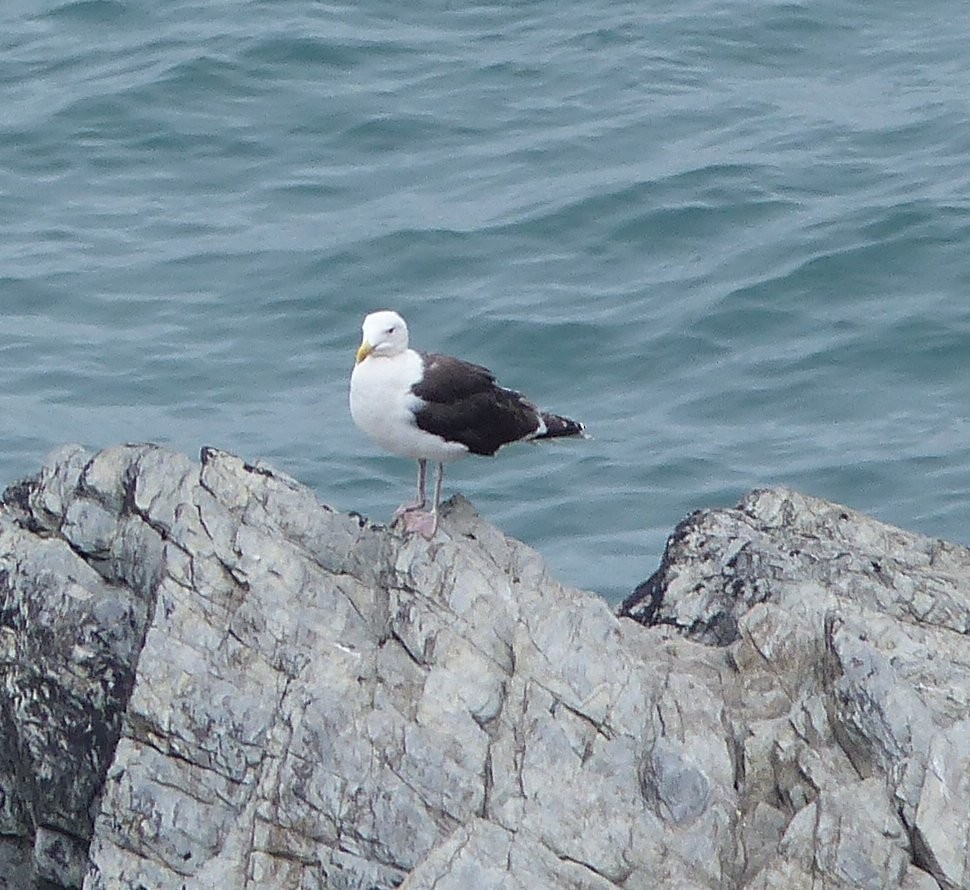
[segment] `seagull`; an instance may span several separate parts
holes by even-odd
[[[418,461],[417,497],[414,502],[400,506],[393,518],[403,517],[406,532],[417,533],[430,540],[436,534],[444,465],[470,454],[492,456],[505,444],[563,437],[587,438],[583,423],[539,409],[519,392],[499,386],[489,369],[443,354],[420,352],[410,348],[408,326],[396,311],[380,310],[367,315],[362,322],[362,340],[351,377],[350,408],[354,423],[386,451]],[[431,509],[425,511],[427,466],[430,460],[438,464]]]

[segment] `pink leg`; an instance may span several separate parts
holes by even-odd
[[[418,473],[417,500],[412,503],[400,506],[395,512],[393,518],[395,519],[401,516],[405,516],[414,511],[422,510],[426,503],[426,497],[425,488],[427,459],[420,459],[418,462],[419,466]]]
[[[439,462],[434,495],[433,507],[430,512],[420,511],[411,511],[405,514],[405,530],[412,533],[418,533],[429,540],[435,536],[438,523],[438,512],[443,476],[443,464]]]

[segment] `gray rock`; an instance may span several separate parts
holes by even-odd
[[[3,682],[0,745],[4,767],[0,782],[4,806],[0,807],[4,833],[31,843],[38,879],[78,889],[87,869],[87,854],[105,774],[120,733],[123,709],[131,690],[138,651],[148,614],[148,603],[135,592],[106,578],[59,532],[77,503],[67,492],[78,486],[79,452],[71,449],[43,474],[37,486],[22,486],[8,491],[0,523],[0,670]],[[92,520],[102,533],[104,521],[92,511]]]
[[[621,606],[618,612],[653,628],[675,628],[689,638],[724,648],[738,671],[728,695],[730,724],[740,744],[741,781],[737,798],[742,822],[742,887],[823,886],[827,887],[970,886],[970,839],[966,719],[970,714],[970,665],[965,654],[970,611],[970,552],[966,548],[902,532],[840,506],[782,489],[754,492],[734,510],[705,511],[687,518],[672,535],[660,569]],[[779,847],[772,849],[771,831],[783,831]]]
[[[73,447],[54,454],[38,477],[8,489],[0,512],[0,651],[3,757],[0,761],[0,885],[87,888],[288,888],[310,890],[517,888],[952,888],[968,886],[970,728],[967,635],[970,625],[970,552],[883,526],[835,505],[782,490],[754,493],[737,509],[697,513],[675,530],[660,570],[614,615],[599,597],[558,585],[535,553],[486,524],[462,498],[451,500],[432,543],[331,511],[298,483],[267,467],[206,448],[200,463],[149,445],[109,449],[93,456]]]

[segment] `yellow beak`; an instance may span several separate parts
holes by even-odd
[[[359,364],[373,352],[373,346],[364,340],[361,344],[356,353],[356,363]]]

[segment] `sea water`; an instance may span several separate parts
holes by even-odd
[[[560,580],[618,600],[654,570],[671,528],[695,508],[732,505],[752,487],[785,484],[934,536],[970,541],[968,427],[970,351],[970,7],[944,2],[685,2],[664,6],[626,2],[434,3],[168,0],[5,0],[0,17],[0,482],[36,472],[49,448],[68,441],[92,447],[151,440],[194,454],[206,444],[267,461],[313,488],[322,502],[383,521],[413,493],[414,463],[382,454],[351,424],[346,393],[363,314],[389,306],[408,318],[414,345],[483,363],[540,405],[586,422],[591,440],[522,446],[448,466],[445,491],[465,494],[488,520],[542,552]]]

